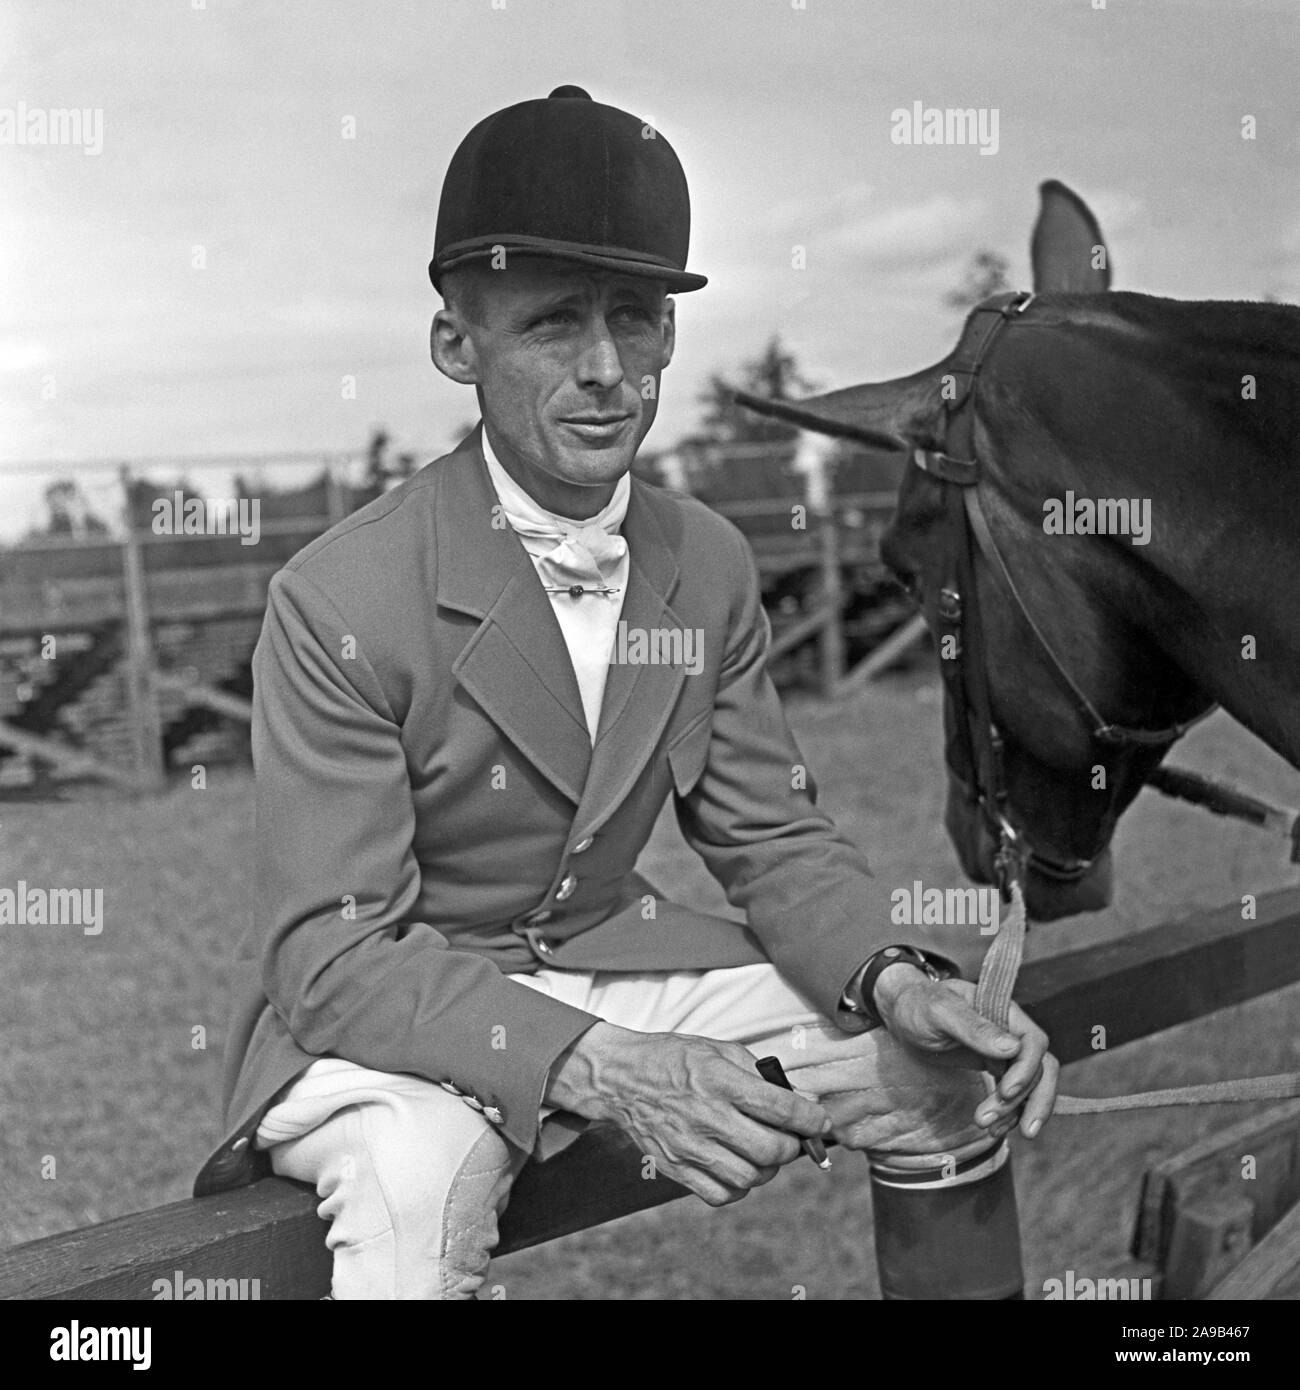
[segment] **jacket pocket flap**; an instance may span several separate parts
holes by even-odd
[[[712,731],[711,712],[707,710],[668,746],[667,755],[676,791],[681,796],[686,796],[698,781],[707,764]]]

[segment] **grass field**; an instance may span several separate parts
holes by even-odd
[[[251,774],[217,771],[204,792],[180,784],[158,799],[130,802],[96,793],[66,804],[0,803],[0,882],[104,887],[106,925],[98,937],[67,927],[0,927],[0,1076],[5,1120],[0,1132],[0,1241],[8,1244],[181,1198],[218,1134],[217,1100],[228,956],[250,912]],[[738,1205],[714,1213],[691,1199],[494,1263],[490,1280],[509,1298],[789,1298],[797,1284],[813,1299],[877,1296],[865,1161],[845,1154],[828,1176],[801,1161]],[[827,807],[868,851],[880,878],[943,887],[962,882],[942,833],[938,691],[923,672],[885,683],[850,704],[794,704],[790,717]],[[1143,1168],[1244,1111],[1218,1106],[1131,1116],[1057,1119],[1034,1145],[1018,1145],[1018,1186],[1030,1289],[1052,1275],[1105,1276],[1123,1264]],[[1145,793],[1117,836],[1117,902],[1104,914],[1034,929],[1030,957],[1074,947],[1298,881],[1277,840]],[[1300,989],[1293,988],[1067,1070],[1066,1090],[1117,1091],[1300,1067]],[[1295,800],[1297,773],[1221,715],[1191,733],[1177,760],[1244,782],[1281,800]],[[661,823],[641,865],[651,880],[700,905],[718,907],[722,895],[678,837],[670,816]]]

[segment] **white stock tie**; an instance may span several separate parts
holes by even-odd
[[[601,523],[598,518],[584,524],[547,514],[546,523],[523,517],[518,517],[507,508],[507,518],[520,537],[539,540],[550,539],[558,542],[552,549],[536,557],[536,568],[548,590],[562,590],[575,599],[595,592],[616,591],[611,587],[627,550],[627,542],[615,532],[623,517]]]
[[[502,511],[532,560],[541,582],[547,590],[577,679],[590,738],[594,741],[630,567],[627,541],[618,532],[625,518],[630,492],[630,477],[625,474],[618,482],[611,500],[596,516],[584,520],[562,517],[543,508],[512,479],[495,456],[485,430],[482,434],[483,453]]]

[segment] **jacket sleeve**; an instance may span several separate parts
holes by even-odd
[[[888,944],[908,944],[933,954],[933,944],[910,928],[890,925],[889,895],[873,877],[866,858],[815,805],[816,785],[789,728],[765,665],[771,632],[761,601],[758,574],[746,541],[730,529],[746,581],[743,602],[726,646],[703,773],[686,794],[675,797],[676,814],[685,837],[723,888],[730,903],[746,912],[748,925],[782,975],[808,996],[825,1016],[856,1032],[866,1024],[839,1012],[840,995],[870,953]]]
[[[283,571],[272,581],[263,631],[254,656],[253,754],[256,778],[255,926],[265,995],[299,1046],[311,1054],[343,1057],[362,1066],[449,1083],[501,1112],[504,1137],[527,1151],[534,1146],[543,1091],[551,1065],[597,1018],[511,980],[484,956],[450,947],[447,936],[410,916],[420,890],[420,872],[413,851],[414,809],[400,731],[361,643],[331,600],[299,572]]]

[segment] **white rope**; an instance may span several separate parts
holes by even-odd
[[[1106,1097],[1057,1096],[1053,1114],[1097,1114],[1131,1110],[1203,1104],[1235,1103],[1300,1097],[1300,1071],[1267,1076],[1193,1084],[1159,1090]],[[1007,1031],[1013,992],[1023,957],[1026,931],[1025,905],[1019,883],[1012,881],[1012,902],[984,959],[976,987],[975,1010],[1001,1028]]]

